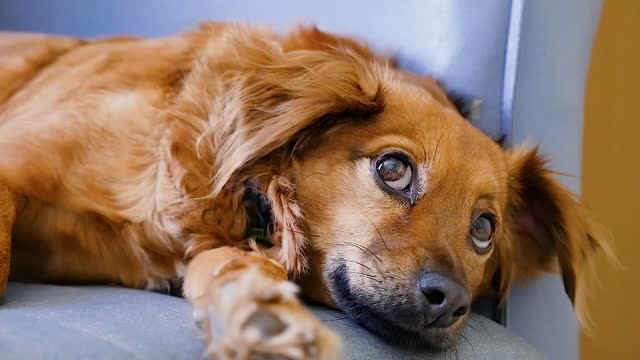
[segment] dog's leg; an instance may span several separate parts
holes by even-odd
[[[11,239],[12,229],[15,218],[16,205],[14,196],[6,186],[0,184],[0,302],[2,302],[7,286],[10,267],[11,251]]]
[[[207,341],[206,355],[218,359],[336,359],[339,345],[338,338],[317,319],[305,309],[296,296],[297,289],[296,285],[288,281],[285,269],[275,262],[256,253],[228,247],[224,247],[204,252],[195,257],[189,265],[184,284],[184,296],[191,301],[194,307],[194,316]]]

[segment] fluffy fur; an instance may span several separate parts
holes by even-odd
[[[120,38],[94,41],[27,34],[0,34],[0,180],[11,192],[0,196],[10,209],[0,223],[0,244],[8,248],[10,230],[13,234],[11,277],[16,279],[71,283],[114,283],[129,287],[157,289],[184,282],[185,296],[193,302],[198,320],[204,320],[209,349],[230,358],[262,353],[300,358],[332,356],[337,340],[290,296],[286,274],[298,281],[306,297],[338,307],[380,335],[439,348],[452,344],[465,321],[459,321],[448,329],[431,329],[421,316],[416,302],[416,273],[436,267],[461,283],[475,296],[490,290],[491,279],[500,271],[503,297],[515,281],[560,266],[570,300],[580,299],[582,271],[592,253],[603,247],[603,238],[576,198],[555,179],[536,149],[505,150],[465,121],[436,81],[396,69],[392,60],[351,39],[304,27],[284,35],[256,27],[209,23],[194,31],[163,39]],[[382,189],[375,179],[371,160],[388,151],[402,152],[413,161],[416,183],[410,204]],[[258,188],[271,202],[275,226],[274,247],[263,248],[245,237],[247,218],[243,196],[248,185]],[[493,250],[484,256],[475,252],[468,238],[472,214],[480,210],[493,212],[497,222]],[[273,347],[273,326],[244,329],[266,313],[273,314],[293,338],[300,335],[307,341]],[[222,304],[220,294],[251,307],[256,313],[245,313]],[[265,290],[249,290],[250,284],[274,283]],[[0,246],[0,275],[5,274],[3,250]],[[221,320],[225,331],[206,330]]]

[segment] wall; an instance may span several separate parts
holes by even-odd
[[[545,155],[552,159],[550,166],[556,170],[569,175],[558,178],[574,191],[580,192],[581,176],[582,140],[584,95],[593,41],[601,10],[602,0],[518,0],[523,5],[516,78],[513,96],[513,113],[509,138],[512,143],[530,142],[539,144]],[[564,291],[560,275],[547,275],[515,287],[507,304],[507,322],[510,329],[527,340],[551,360],[578,360],[579,332],[577,322],[570,302]]]
[[[587,89],[583,165],[583,199],[593,212],[609,229],[615,238],[616,252],[625,269],[618,269],[600,260],[597,264],[597,271],[601,285],[594,293],[590,305],[593,321],[593,336],[581,335],[581,359],[640,359],[640,310],[638,306],[640,295],[640,221],[640,105],[640,0],[607,0],[604,6],[601,25],[596,37]]]

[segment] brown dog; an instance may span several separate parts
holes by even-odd
[[[568,295],[580,305],[582,271],[590,254],[602,247],[601,237],[575,197],[554,179],[535,149],[504,150],[464,120],[435,81],[397,70],[388,60],[355,41],[304,27],[282,37],[268,30],[237,25],[205,24],[196,31],[169,38],[151,40],[126,38],[95,41],[22,34],[0,35],[0,182],[12,191],[2,198],[7,209],[17,208],[16,223],[3,225],[13,231],[11,277],[17,279],[71,283],[115,283],[130,287],[157,289],[180,283],[208,342],[208,352],[224,358],[249,358],[256,354],[301,358],[333,358],[338,340],[300,305],[288,276],[297,280],[308,298],[340,308],[368,328],[392,340],[441,348],[451,345],[464,325],[472,299],[490,288],[491,279],[500,270],[503,297],[515,280],[553,269],[558,258]],[[249,232],[258,217],[271,213],[261,231],[270,244],[262,244]]]

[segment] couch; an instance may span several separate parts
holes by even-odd
[[[200,20],[246,21],[266,23],[282,28],[300,21],[315,22],[323,29],[355,35],[369,41],[374,47],[392,52],[398,56],[400,66],[416,72],[432,74],[456,93],[480,100],[469,121],[496,139],[503,138],[508,144],[533,136],[554,159],[555,168],[578,176],[568,183],[575,190],[579,190],[580,158],[583,92],[592,38],[598,21],[602,0],[409,0],[401,2],[368,0],[282,1],[274,2],[258,1],[195,0],[180,2],[165,0],[115,0],[98,2],[80,1],[7,0],[0,2],[0,30],[37,31],[91,37],[127,34],[158,36],[189,28]],[[184,300],[166,295],[112,287],[30,284],[10,282],[4,305],[0,306],[0,359],[199,359],[203,347],[191,318],[190,308]],[[344,337],[346,359],[535,359],[540,358],[577,359],[577,330],[575,320],[557,277],[551,276],[518,289],[508,302],[507,311],[498,311],[492,298],[478,307],[457,347],[446,353],[434,354],[407,351],[386,344],[335,311],[318,308],[312,310]]]

